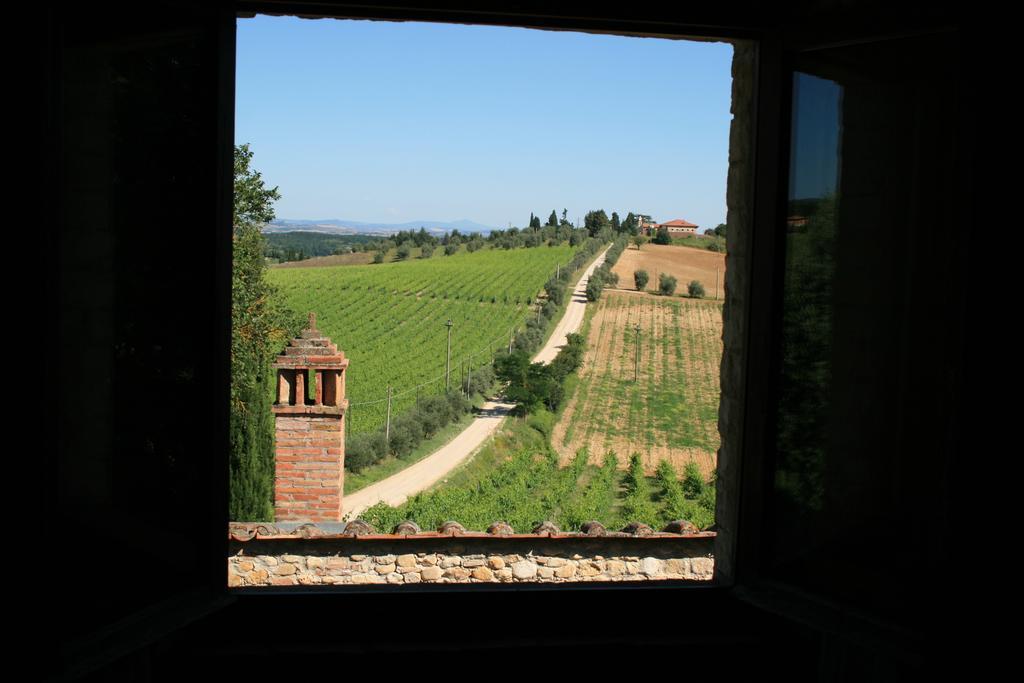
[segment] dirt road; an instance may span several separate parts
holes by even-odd
[[[488,401],[470,425],[450,442],[425,458],[390,477],[344,497],[342,507],[343,518],[352,519],[368,508],[382,501],[392,506],[399,505],[409,497],[432,486],[458,465],[466,460],[495,432],[515,405],[497,401]],[[582,324],[586,306],[585,289],[590,276],[604,261],[607,248],[590,265],[577,283],[565,313],[545,345],[533,358],[534,362],[550,363],[566,343],[567,335],[577,331]],[[391,530],[379,530],[387,534]]]

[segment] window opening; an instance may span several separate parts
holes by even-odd
[[[618,539],[685,534],[699,540],[695,558],[659,558],[642,568],[635,548],[625,550],[623,566],[600,566],[596,578],[710,577],[726,271],[726,185],[732,45],[499,28],[258,17],[238,22],[234,350],[249,315],[262,316],[262,336],[251,336],[249,376],[235,376],[233,415],[232,520],[238,542],[303,532],[302,522],[316,522],[321,533],[393,534],[522,535],[606,535]],[[490,562],[484,571],[447,572],[434,579],[499,580],[531,572]],[[271,572],[236,557],[232,585],[265,584]],[[576,561],[569,577],[556,559],[538,578],[578,579],[585,572]],[[407,582],[401,568],[385,566],[374,582]],[[253,278],[239,281],[239,254],[247,255]],[[433,576],[419,559],[414,573],[426,582]],[[386,486],[412,474],[418,479],[389,492]],[[302,577],[286,574],[274,579],[294,583]]]

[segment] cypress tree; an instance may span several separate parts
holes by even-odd
[[[272,521],[274,486],[274,420],[271,411],[274,384],[271,363],[288,338],[298,331],[301,323],[294,314],[272,300],[273,289],[265,280],[264,239],[261,232],[263,225],[273,219],[272,201],[281,198],[276,188],[266,189],[259,173],[249,167],[252,154],[247,145],[235,146],[233,237],[231,373],[229,487],[229,513],[231,521]]]

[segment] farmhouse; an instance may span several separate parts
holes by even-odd
[[[664,227],[668,230],[670,236],[675,237],[694,235],[699,227],[698,225],[689,222],[683,219],[676,219],[660,224],[648,225],[646,229],[648,235],[653,236],[659,228]]]

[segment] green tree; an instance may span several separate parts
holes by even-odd
[[[555,210],[552,211],[547,221],[547,226],[556,227],[559,225],[558,219]]]
[[[611,228],[617,232],[621,232],[621,227],[620,218],[617,212],[613,212],[611,218]]]
[[[632,241],[639,251],[641,249],[642,245],[646,243],[647,239],[646,237],[642,235],[637,234],[632,237]]]
[[[649,280],[649,274],[643,269],[634,271],[634,279],[637,291],[643,291],[645,288]]]
[[[659,290],[662,295],[669,296],[673,295],[677,286],[677,279],[673,276],[663,273],[659,273]]]
[[[302,324],[297,316],[274,301],[272,288],[265,280],[264,240],[261,228],[274,218],[272,202],[281,198],[277,188],[266,188],[259,172],[249,167],[253,155],[247,144],[234,147],[234,168],[232,306],[229,489],[229,516],[232,521],[272,521],[274,516],[273,501],[274,471],[274,419],[270,409],[274,384],[271,364],[275,356]]]
[[[655,236],[653,240],[654,244],[665,245],[671,244],[671,238],[667,228],[663,226],[658,228]]]
[[[705,289],[703,285],[698,281],[694,280],[689,283],[688,288],[688,293],[691,298],[703,298],[705,295]]]
[[[637,235],[639,226],[638,224],[637,217],[632,212],[628,212],[626,219],[622,223],[621,228],[623,232],[627,232],[632,235]]]
[[[584,224],[591,237],[595,237],[604,229],[610,227],[611,223],[605,211],[603,210],[591,211],[587,213],[584,220]]]

